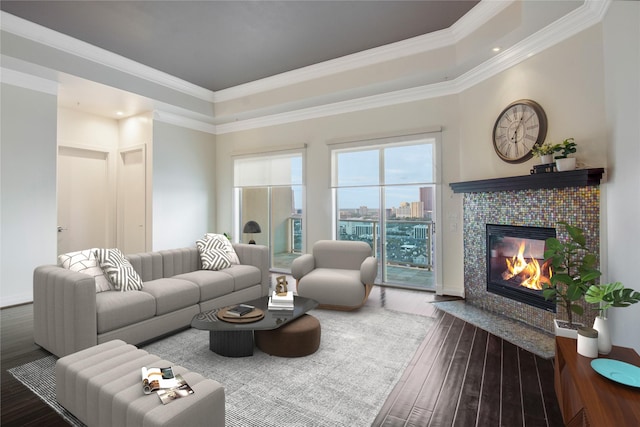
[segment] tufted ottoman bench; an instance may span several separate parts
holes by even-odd
[[[264,352],[271,355],[283,357],[300,357],[312,354],[319,348],[321,333],[320,323],[316,318],[308,314],[305,314],[300,317],[276,329],[270,330],[256,330],[254,333],[255,342],[257,347]]]
[[[202,376],[119,340],[113,340],[63,357],[57,361],[55,371],[57,401],[87,426],[147,426],[151,427],[168,426],[190,427],[195,426],[225,426],[225,399],[224,388],[217,382]],[[188,396],[163,405],[156,392],[146,395],[142,391],[141,367],[158,367],[173,366],[175,374],[180,374],[195,392]]]

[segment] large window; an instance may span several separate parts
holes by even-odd
[[[424,289],[435,290],[435,245],[436,204],[438,188],[436,150],[439,134],[422,134],[347,144],[335,144],[332,148],[332,184],[334,195],[336,222],[336,238],[340,240],[359,240],[370,243],[379,263],[378,283]]]
[[[303,166],[303,152],[299,150],[247,156],[235,156],[234,162],[235,216],[237,241],[246,242],[253,240],[258,244],[269,246],[270,250],[271,268],[276,271],[290,272],[291,261],[301,255],[303,236],[303,215],[304,197]],[[260,233],[243,233],[245,224],[250,221],[256,221],[260,227]]]

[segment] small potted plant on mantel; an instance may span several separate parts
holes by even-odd
[[[535,145],[532,149],[532,153],[535,157],[539,157],[541,161],[541,164],[549,164],[554,162],[553,155],[558,150],[559,144],[553,144],[550,142],[546,142],[540,145]]]
[[[576,166],[576,158],[568,156],[577,152],[577,145],[575,142],[574,138],[569,138],[562,141],[563,142],[554,146],[556,152],[558,152],[561,154],[555,156],[556,162],[556,167],[558,171],[566,171],[575,170]]]
[[[612,345],[609,328],[607,314],[607,310],[612,307],[625,307],[640,302],[640,293],[630,288],[626,288],[619,282],[610,283],[590,286],[585,295],[585,300],[589,303],[598,305],[598,309],[600,313],[595,319],[593,328],[598,330],[598,352],[601,354],[607,354],[611,351]]]
[[[586,239],[582,229],[572,226],[565,222],[559,222],[567,231],[569,239],[563,242],[556,238],[550,238],[546,240],[544,255],[545,263],[549,262],[552,268],[552,275],[548,284],[544,283],[543,295],[545,299],[552,300],[564,308],[567,316],[567,321],[555,320],[555,331],[557,336],[563,336],[571,338],[577,338],[577,328],[584,325],[573,324],[573,314],[582,315],[585,310],[580,303],[590,286],[595,285],[596,280],[601,276],[601,272],[596,268],[597,260],[596,255],[590,252],[586,245]]]

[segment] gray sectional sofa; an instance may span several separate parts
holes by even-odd
[[[201,270],[201,261],[197,247],[135,254],[126,257],[144,282],[143,290],[122,292],[114,290],[96,293],[95,279],[90,276],[69,270],[57,265],[48,265],[37,267],[34,272],[34,338],[36,343],[50,352],[60,357],[116,338],[135,345],[190,326],[192,318],[199,312],[245,301],[268,295],[270,283],[268,255],[268,248],[262,245],[234,244],[240,263],[219,271]]]

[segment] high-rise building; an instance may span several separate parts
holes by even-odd
[[[434,194],[434,187],[421,187],[419,190],[420,197],[420,201],[423,202],[423,207],[424,213],[422,217],[429,218],[433,212]]]
[[[414,218],[423,218],[424,216],[424,203],[421,201],[417,202],[411,202],[410,207],[411,217]]]

